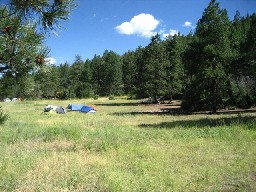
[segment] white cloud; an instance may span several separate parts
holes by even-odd
[[[128,35],[136,35],[148,38],[149,38],[157,33],[154,31],[160,23],[161,22],[156,19],[150,14],[148,14],[142,13],[138,15],[133,17],[129,22],[124,22],[120,25],[115,27],[115,29],[119,32],[117,33]]]
[[[49,58],[45,58],[45,60],[46,64],[51,65],[55,65],[57,61],[56,59],[52,57],[47,57]]]
[[[163,34],[164,39],[165,38],[169,36],[173,36],[178,34],[179,32],[179,31],[174,29],[170,29],[169,32],[170,33],[167,33]]]
[[[187,21],[181,26],[185,27],[189,27],[193,29],[196,27],[192,25],[192,22],[188,21]]]
[[[192,23],[188,21],[187,21],[182,25],[185,27],[191,27],[192,25]]]

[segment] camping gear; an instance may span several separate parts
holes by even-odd
[[[4,102],[11,102],[11,99],[10,98],[6,98],[5,97]]]
[[[88,113],[89,111],[94,110],[91,106],[83,106],[80,111],[84,113]]]
[[[50,105],[46,105],[44,109],[44,112],[49,112],[51,110],[56,111],[56,110],[58,106]]]
[[[82,107],[86,106],[85,105],[77,104],[69,104],[67,108],[72,111],[81,111]]]
[[[88,113],[96,113],[96,110],[92,109],[93,110],[88,111]]]
[[[67,108],[72,111],[79,111],[85,113],[96,113],[96,109],[95,106],[90,106],[78,104],[69,104]]]
[[[47,105],[46,107],[45,105],[44,112],[55,112],[59,114],[63,114],[67,112],[65,108],[61,106]]]
[[[61,106],[58,106],[56,109],[56,113],[61,114],[65,114],[67,112],[65,108]]]

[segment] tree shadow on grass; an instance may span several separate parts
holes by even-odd
[[[117,112],[111,114],[117,116],[134,115],[188,115],[192,114],[192,113],[184,111],[180,108],[169,108],[163,107],[165,108],[154,109],[156,110],[152,109],[147,111],[139,111],[123,112]]]
[[[97,103],[99,104],[95,103],[96,106],[138,106],[143,104],[137,103]]]
[[[229,117],[223,117],[215,119],[208,118],[204,118],[196,120],[181,120],[170,122],[165,122],[157,124],[143,124],[139,125],[139,127],[144,128],[160,128],[171,129],[176,127],[191,128],[197,128],[210,127],[212,128],[220,126],[242,125],[245,125],[245,128],[253,130],[256,130],[256,116],[245,116],[237,115],[239,116]]]
[[[158,109],[160,110],[153,111],[155,110],[149,111],[141,111],[123,112],[116,112],[111,114],[114,115],[118,116],[133,115],[173,115],[171,116],[178,115],[210,115],[214,114],[210,111],[203,111],[199,112],[185,111],[177,105],[177,108],[175,105],[171,107],[168,107],[168,105],[163,105],[164,107]],[[243,113],[256,113],[256,109],[241,109],[239,110],[227,110],[217,111],[215,114],[238,114],[239,115]],[[128,106],[138,106],[142,104],[135,104],[133,105],[125,105]],[[111,105],[111,104],[108,106],[122,106],[121,104],[119,105]],[[106,105],[106,106],[108,105],[104,104],[102,105]],[[123,106],[125,106],[124,104]]]

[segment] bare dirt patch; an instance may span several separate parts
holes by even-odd
[[[181,109],[181,101],[179,100],[175,100],[169,103],[167,102],[164,102],[160,104],[146,104],[145,103],[144,108],[141,112],[150,113],[161,113],[178,114],[182,114],[186,113]],[[249,113],[255,113],[256,111],[256,107],[252,107],[254,108],[246,109],[231,109],[233,110],[227,109],[222,109],[217,111],[216,114],[230,114]],[[210,111],[200,111],[196,112],[192,112],[191,114],[212,114],[212,112]]]
[[[143,111],[140,112],[155,113],[171,113],[176,112],[181,110],[181,101],[177,100],[173,101],[169,103],[153,104],[145,104]]]

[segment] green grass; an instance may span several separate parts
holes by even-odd
[[[0,191],[130,191],[243,191],[256,191],[256,113],[225,115],[175,115],[143,112],[148,106],[136,105],[135,101],[119,98],[112,100],[104,97],[97,100],[74,100],[60,101],[50,100],[1,103],[3,110],[8,113],[9,118],[0,128]],[[43,113],[43,107],[48,104],[61,105],[65,107],[70,103],[93,104],[97,107],[97,114],[87,114],[76,112],[69,112],[65,114]]]

